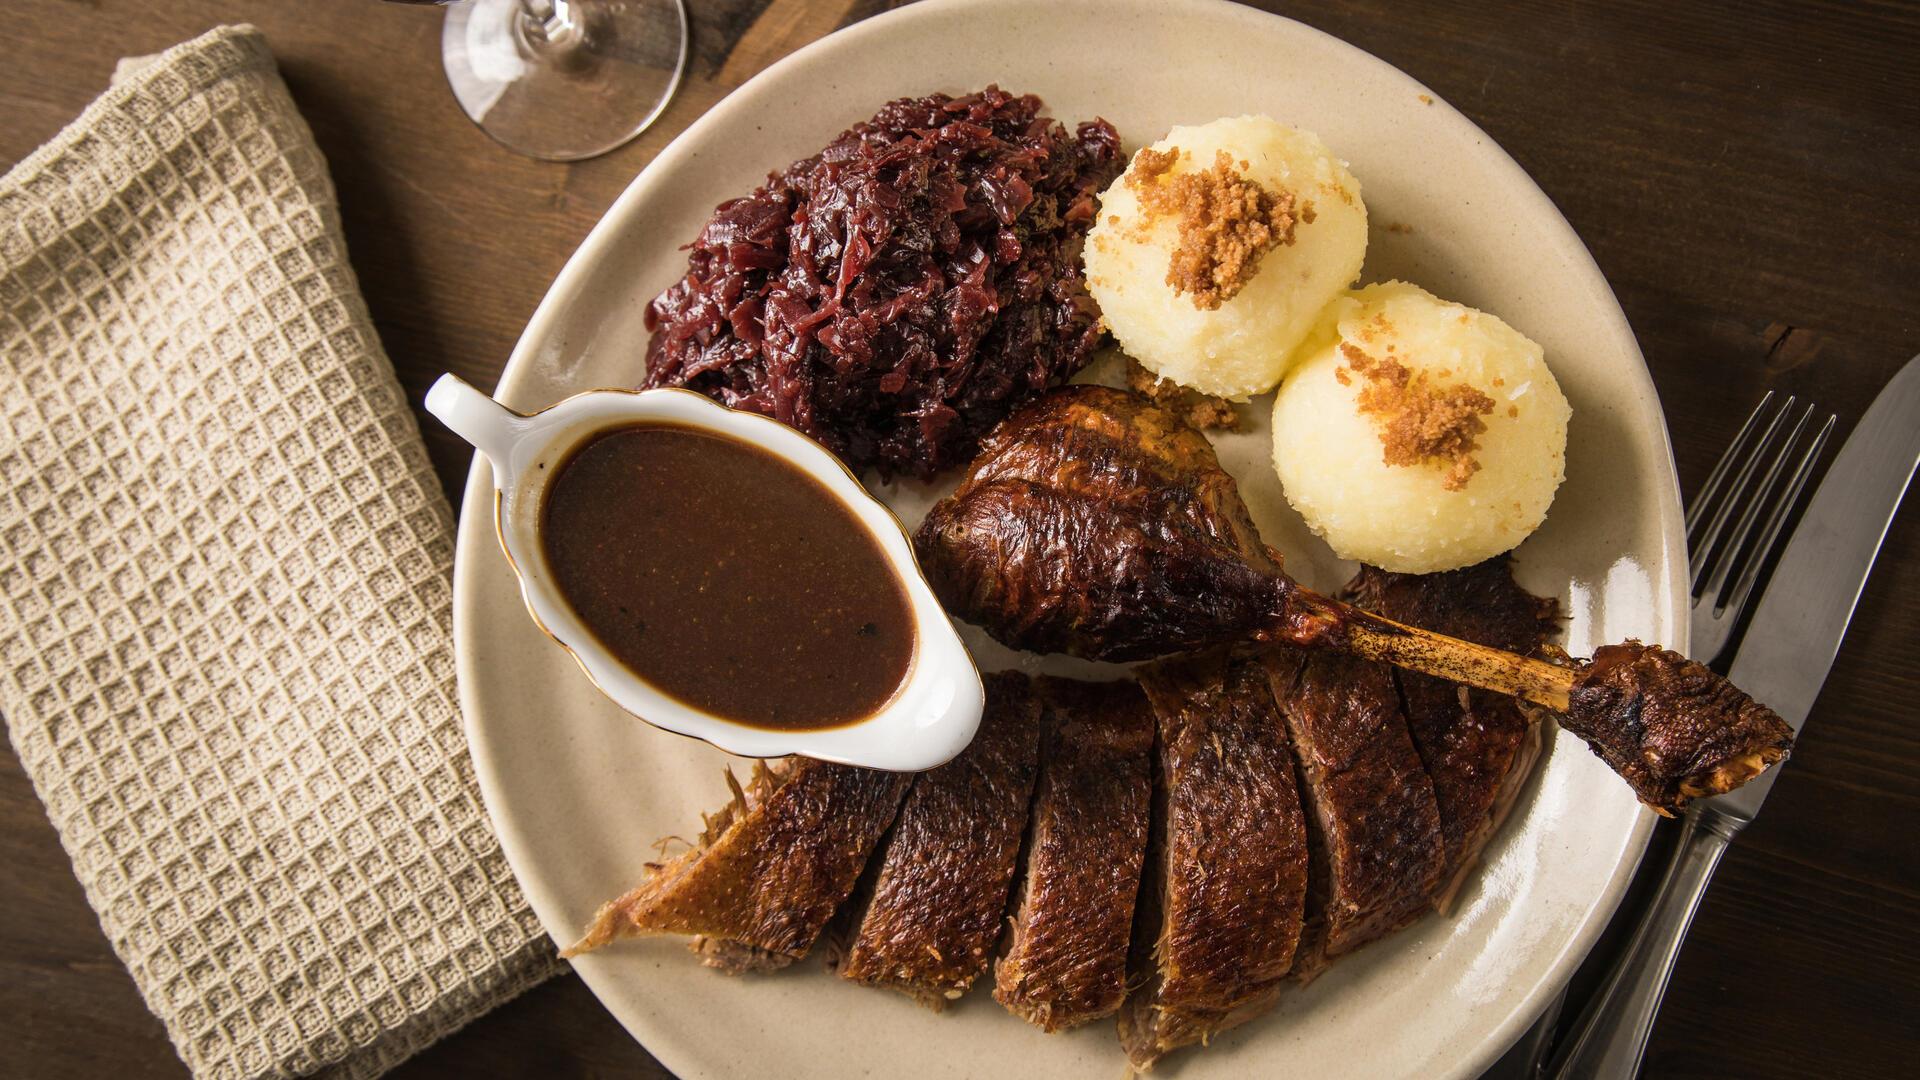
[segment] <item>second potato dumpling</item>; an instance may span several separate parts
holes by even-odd
[[[1564,476],[1569,405],[1544,360],[1541,347],[1495,316],[1438,298],[1413,284],[1390,282],[1365,287],[1331,304],[1276,397],[1273,428],[1275,461],[1287,498],[1338,555],[1396,572],[1422,574],[1469,566],[1512,549],[1540,526]]]
[[[1136,154],[1125,173],[1106,190],[1083,256],[1089,290],[1101,308],[1106,324],[1125,351],[1150,372],[1205,394],[1240,400],[1272,389],[1320,310],[1358,276],[1365,256],[1368,222],[1358,182],[1317,137],[1262,116],[1246,116],[1172,128],[1165,138]]]

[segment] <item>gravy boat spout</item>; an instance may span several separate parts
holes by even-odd
[[[982,682],[954,627],[923,578],[903,526],[830,452],[794,429],[768,417],[733,410],[685,390],[597,390],[575,395],[531,415],[514,412],[454,375],[443,375],[426,395],[425,408],[489,459],[495,489],[496,533],[519,582],[526,607],[539,627],[570,653],[596,687],[622,709],[659,728],[704,740],[730,753],[763,758],[796,754],[849,765],[895,771],[919,771],[942,764],[963,750],[977,731],[983,707]],[[793,466],[818,483],[868,531],[905,591],[915,633],[915,649],[908,672],[892,698],[874,714],[837,727],[791,730],[756,727],[704,712],[658,689],[618,660],[586,625],[557,585],[542,538],[546,491],[572,451],[603,431],[647,422],[693,428],[755,446]]]

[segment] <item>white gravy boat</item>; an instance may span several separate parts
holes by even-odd
[[[771,418],[728,408],[685,390],[596,390],[572,396],[529,416],[509,409],[450,373],[431,386],[425,408],[489,459],[495,489],[496,534],[520,584],[526,607],[538,625],[572,655],[595,686],[622,709],[660,728],[704,740],[730,753],[762,758],[797,754],[838,763],[896,771],[917,771],[937,766],[959,753],[975,735],[983,708],[982,682],[956,631],[921,574],[902,524],[830,452],[799,432]],[[835,728],[773,731],[705,713],[658,690],[617,660],[585,625],[554,583],[540,536],[546,488],[570,450],[598,432],[639,422],[662,422],[708,431],[759,447],[804,471],[847,507],[869,531],[904,587],[914,619],[916,646],[910,670],[890,703],[864,720]]]

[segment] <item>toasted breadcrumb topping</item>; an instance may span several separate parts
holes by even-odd
[[[1159,218],[1171,216],[1178,219],[1178,242],[1170,258],[1166,281],[1178,295],[1187,294],[1198,310],[1215,310],[1238,293],[1253,276],[1263,255],[1274,247],[1293,243],[1296,222],[1311,222],[1311,214],[1299,212],[1293,192],[1271,190],[1243,172],[1250,166],[1219,149],[1210,168],[1171,174],[1186,153],[1176,147],[1161,152],[1148,148],[1137,152],[1124,180],[1139,198],[1142,210],[1140,230],[1150,229]]]
[[[1342,343],[1339,350],[1348,364],[1335,369],[1334,378],[1345,386],[1350,383],[1349,369],[1366,380],[1357,397],[1359,411],[1372,416],[1383,448],[1383,461],[1392,467],[1436,463],[1445,467],[1442,489],[1460,491],[1482,466],[1473,455],[1479,450],[1478,436],[1487,431],[1483,417],[1492,413],[1496,404],[1489,396],[1469,384],[1439,385],[1424,372],[1414,372],[1393,357],[1375,358],[1351,343]]]
[[[1147,396],[1157,404],[1170,408],[1198,430],[1237,430],[1240,424],[1240,416],[1226,399],[1203,394],[1181,386],[1171,380],[1160,378],[1129,357],[1127,361],[1125,380],[1129,388]]]

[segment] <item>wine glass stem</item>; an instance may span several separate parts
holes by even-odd
[[[567,48],[578,45],[584,36],[584,28],[581,20],[576,17],[573,0],[520,0],[522,16],[521,27],[530,44]]]

